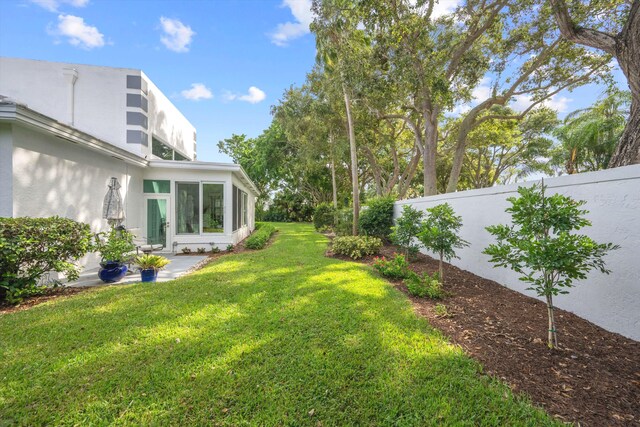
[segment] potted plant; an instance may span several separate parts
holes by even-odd
[[[163,269],[166,265],[170,263],[170,260],[165,257],[158,255],[146,254],[136,257],[135,261],[134,261],[140,271],[141,275],[141,282],[156,282],[158,273],[159,270]]]
[[[133,235],[121,226],[117,228],[113,228],[107,233],[98,233],[96,236],[96,243],[97,249],[101,256],[100,268],[98,272],[100,279],[107,283],[112,283],[120,281],[125,276],[128,269],[126,264],[130,259],[131,255],[135,249],[133,241]]]

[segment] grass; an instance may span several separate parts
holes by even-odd
[[[172,282],[105,287],[0,317],[0,424],[48,425],[324,425],[549,425],[555,422],[524,399],[513,395],[505,385],[481,373],[481,367],[415,315],[407,298],[364,265],[324,257],[327,239],[313,231],[310,225],[279,224],[280,233],[273,244],[262,251],[222,257],[192,275]]]

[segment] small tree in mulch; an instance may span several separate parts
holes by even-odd
[[[441,283],[444,283],[443,260],[450,261],[453,257],[458,258],[454,250],[470,245],[467,241],[463,240],[459,235],[459,231],[462,225],[462,220],[460,216],[456,216],[454,210],[448,203],[443,203],[427,210],[428,217],[422,222],[421,229],[417,236],[426,249],[433,251],[439,255],[439,275]]]
[[[417,210],[408,205],[404,205],[401,216],[397,219],[395,225],[391,227],[392,231],[390,235],[391,241],[399,246],[405,255],[408,259],[418,253],[419,247],[414,241],[421,228],[421,221],[423,217],[423,212]]]
[[[571,233],[592,224],[583,216],[589,212],[580,208],[586,201],[576,201],[569,197],[558,194],[545,196],[546,187],[543,183],[529,188],[521,187],[517,190],[520,196],[506,199],[512,204],[506,211],[512,215],[512,225],[496,225],[487,227],[488,231],[497,238],[497,243],[487,247],[483,252],[491,257],[490,261],[497,267],[509,268],[522,275],[519,279],[531,285],[526,289],[535,291],[539,297],[546,297],[548,316],[548,345],[550,349],[557,348],[557,332],[554,314],[553,297],[559,294],[568,294],[567,288],[572,287],[575,279],[586,279],[586,274],[593,269],[608,274],[603,258],[607,252],[620,247],[610,243],[598,244],[587,236]]]

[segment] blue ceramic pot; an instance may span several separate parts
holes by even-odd
[[[141,272],[141,282],[156,282],[156,281],[158,275],[158,271],[154,269],[147,269],[139,271]]]
[[[106,283],[114,283],[122,280],[125,276],[128,269],[126,265],[122,263],[118,262],[105,262],[101,263],[101,267],[98,272],[98,275],[101,280]]]

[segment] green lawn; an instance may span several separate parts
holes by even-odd
[[[0,424],[41,425],[295,425],[546,425],[555,423],[543,412],[533,407],[526,400],[512,395],[506,386],[481,374],[481,368],[414,314],[408,299],[364,265],[323,257],[327,240],[308,225],[281,224],[274,244],[261,251],[223,257],[188,277],[168,283],[105,287],[0,317]]]

